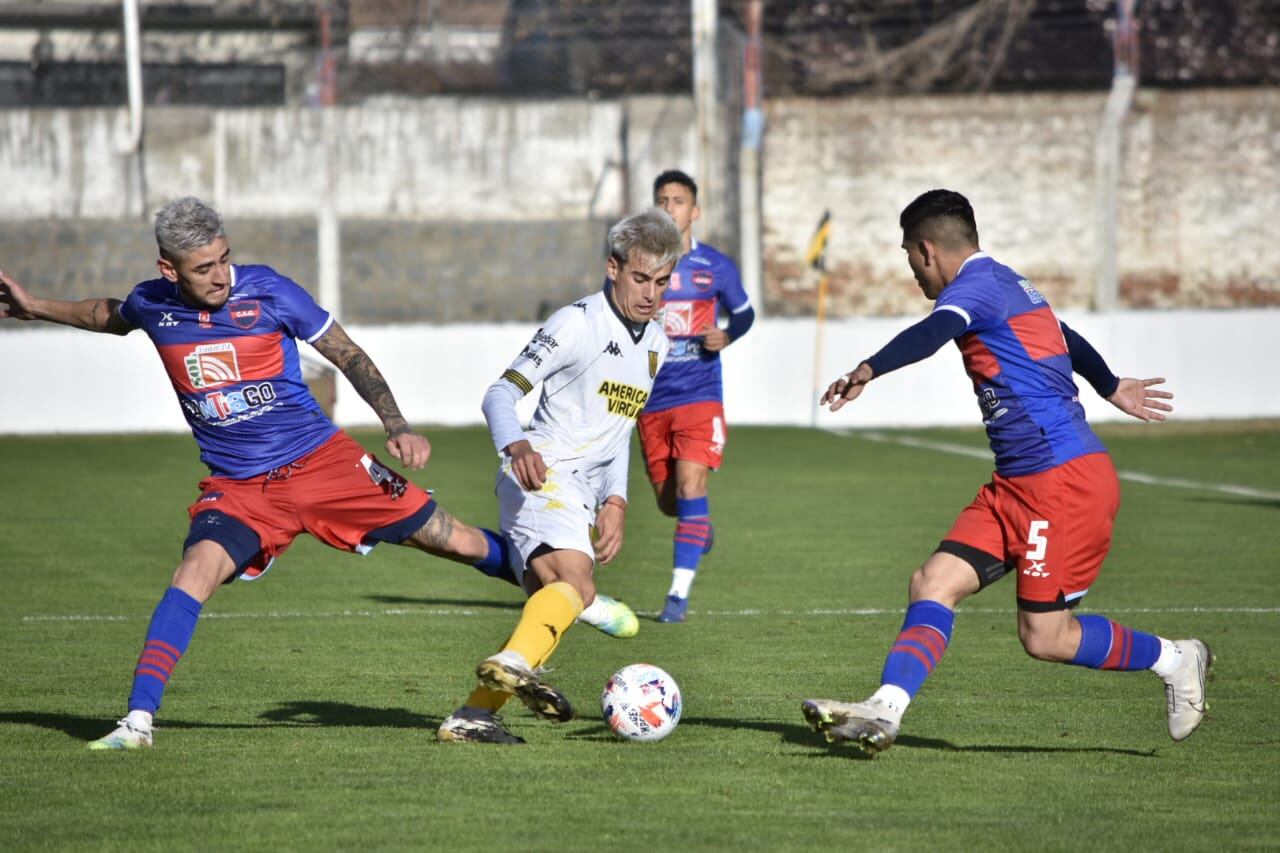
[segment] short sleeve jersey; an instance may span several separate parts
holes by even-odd
[[[670,342],[670,354],[666,365],[655,383],[647,411],[656,412],[692,403],[723,400],[720,353],[704,351],[698,332],[708,325],[715,325],[721,309],[734,314],[746,310],[750,305],[735,264],[729,258],[712,247],[695,241],[691,250],[677,264],[663,298],[659,319]]]
[[[333,320],[302,287],[266,266],[232,265],[230,297],[220,310],[208,311],[188,306],[179,297],[175,285],[163,278],[137,284],[118,312],[130,326],[144,330],[154,343],[201,452],[201,459],[214,475],[244,480],[289,463],[320,446],[337,432],[337,427],[327,418],[303,381],[295,338],[313,342],[328,329]]]
[[[556,311],[533,337],[502,377],[527,394],[541,381],[541,395],[527,434],[533,448],[543,455],[549,465],[559,461],[579,460],[579,468],[597,494],[601,491],[605,471],[620,454],[630,454],[630,436],[634,422],[647,403],[655,379],[667,356],[668,342],[657,322],[646,323],[638,338],[601,291]]]
[[[952,311],[963,317],[968,327],[956,340],[979,403],[998,472],[1006,477],[1041,472],[1088,453],[1105,452],[1105,447],[1088,425],[1072,376],[1072,363],[1059,323],[1047,301],[1027,279],[981,252],[967,260],[955,279],[940,293],[934,311]]]

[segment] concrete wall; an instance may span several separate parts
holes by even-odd
[[[5,366],[5,381],[0,384],[0,433],[182,431],[186,427],[152,344],[140,333],[121,338],[25,323],[17,332],[0,336],[0,364]],[[1272,367],[1280,362],[1280,308],[1233,311],[1142,311],[1107,314],[1064,313],[1062,317],[1094,343],[1121,375],[1168,377],[1179,419],[1280,417],[1280,397]],[[384,372],[406,416],[417,425],[481,423],[480,401],[485,389],[507,366],[534,330],[531,324],[402,326],[353,326],[349,330]],[[814,322],[803,319],[764,320],[725,355],[726,411],[729,424],[810,425],[814,412]],[[854,427],[882,426],[977,425],[980,416],[956,349],[948,347],[930,359],[875,382],[856,403],[837,414],[822,413],[818,425]],[[836,321],[827,325],[816,376],[821,387],[852,367],[916,318],[894,317]],[[371,412],[344,380],[338,383],[336,417],[343,425],[377,424]],[[1122,417],[1085,386],[1080,390],[1091,419],[1099,422]],[[535,397],[531,395],[524,400],[526,415]]]
[[[315,220],[328,207],[343,223],[339,273],[346,322],[533,321],[598,279],[603,226],[649,200],[649,181],[663,168],[694,163],[693,110],[689,98],[641,97],[618,100],[500,100],[439,97],[420,100],[390,100],[328,111],[296,109],[153,109],[147,113],[144,203],[137,190],[137,163],[119,152],[127,116],[112,110],[0,110],[0,263],[41,293],[74,296],[123,293],[154,268],[145,214],[168,198],[195,193],[224,210],[238,260],[269,263],[309,287],[317,281]],[[769,101],[764,163],[765,308],[773,315],[812,315],[816,282],[802,264],[803,251],[823,209],[835,214],[829,253],[833,315],[904,315],[922,307],[898,246],[897,216],[902,206],[925,188],[950,185],[972,197],[985,247],[1032,279],[1058,309],[1087,307],[1091,299],[1095,257],[1093,142],[1105,94],[1049,94],[895,98],[776,99]],[[1273,238],[1280,211],[1280,89],[1237,90],[1140,92],[1125,130],[1119,227],[1121,303],[1125,308],[1280,306],[1280,242]],[[709,242],[730,247],[736,242],[709,210],[697,233]]]

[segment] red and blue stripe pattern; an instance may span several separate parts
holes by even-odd
[[[142,652],[135,668],[132,688],[129,699],[129,711],[142,710],[153,714],[159,709],[164,691],[176,665],[190,642],[202,607],[201,603],[177,587],[170,587],[154,610]]]
[[[1161,645],[1159,638],[1114,622],[1101,615],[1087,614],[1077,617],[1082,632],[1080,644],[1072,664],[1100,670],[1131,671],[1149,669],[1160,655]]]
[[[940,661],[949,643],[954,623],[954,612],[939,602],[926,600],[912,603],[908,608],[901,631],[886,659],[880,683],[900,687],[913,699],[928,676]]]

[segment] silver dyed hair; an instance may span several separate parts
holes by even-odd
[[[682,237],[673,219],[662,208],[654,207],[628,217],[615,224],[608,232],[608,253],[621,265],[630,258],[633,250],[637,251],[651,259],[653,263],[652,269],[658,269],[678,261],[682,252]]]
[[[205,205],[200,199],[189,196],[168,203],[158,211],[155,217],[155,237],[161,253],[172,258],[178,258],[190,251],[206,246],[225,233],[222,216],[215,210]]]

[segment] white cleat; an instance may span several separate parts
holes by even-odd
[[[105,736],[89,743],[87,747],[90,750],[128,750],[152,747],[153,743],[153,729],[136,727],[126,718],[119,720],[117,728]]]
[[[639,621],[634,611],[622,601],[597,593],[591,606],[579,616],[577,621],[589,624],[609,636],[624,639],[635,637],[639,629]]]
[[[506,729],[498,715],[488,710],[461,707],[442,722],[437,732],[437,739],[442,742],[466,742],[512,744],[524,744],[525,740],[511,733]]]
[[[1201,723],[1206,709],[1205,690],[1206,677],[1215,659],[1206,643],[1196,639],[1173,641],[1182,653],[1182,662],[1174,673],[1164,679],[1166,691],[1169,733],[1174,741],[1182,741],[1191,735]]]
[[[900,724],[894,719],[896,715],[881,701],[873,697],[861,703],[845,703],[834,700],[820,699],[808,699],[802,705],[802,712],[814,730],[824,735],[829,742],[839,741],[851,741],[869,755],[873,756],[889,748],[895,742]]]

